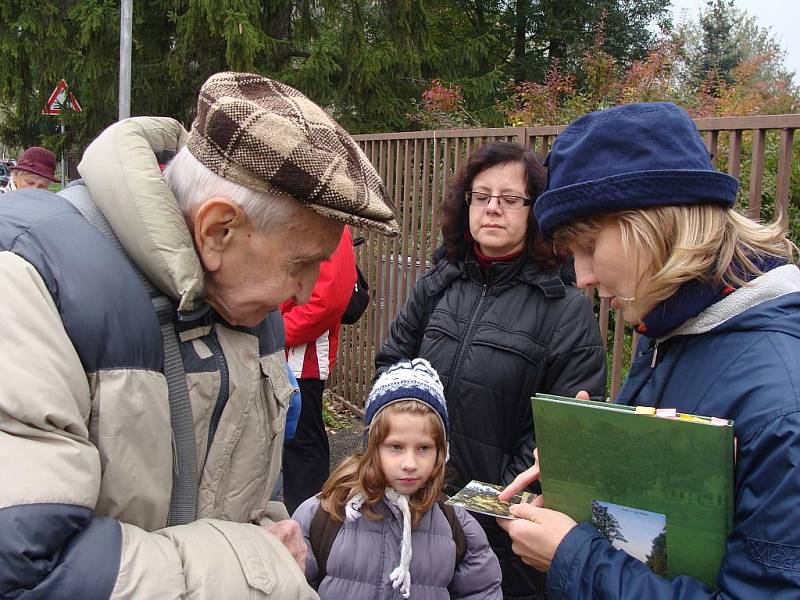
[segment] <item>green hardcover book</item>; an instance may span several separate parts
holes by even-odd
[[[563,512],[579,522],[592,522],[615,546],[642,560],[655,572],[666,577],[689,575],[714,587],[732,523],[735,441],[732,421],[663,411],[657,416],[650,407],[632,407],[537,394],[532,400],[536,436],[542,474],[541,481],[546,507]]]

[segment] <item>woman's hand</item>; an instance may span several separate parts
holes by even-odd
[[[538,452],[538,448],[533,451],[534,460],[534,464],[525,471],[521,473],[499,494],[498,499],[502,501],[507,501],[540,478],[540,473]],[[536,506],[543,506],[543,501],[541,496],[537,496],[532,502]]]
[[[568,532],[577,524],[573,519],[562,513],[544,508],[544,499],[541,494],[530,503],[513,504],[509,511],[517,518],[513,520],[497,519],[499,526],[507,532],[512,540],[512,549],[525,563],[541,571],[547,571],[559,545]],[[538,447],[534,452],[534,464],[520,475],[499,494],[498,499],[506,501],[540,478]],[[591,396],[585,391],[581,391],[576,394],[577,399],[588,400]]]
[[[519,556],[523,562],[543,572],[548,570],[559,545],[567,533],[578,523],[563,513],[523,503],[512,505],[510,512],[517,518],[513,520],[505,519],[497,519],[499,526],[507,532],[512,540],[512,551]]]
[[[498,499],[502,501],[508,501],[516,494],[520,492],[540,478],[540,474],[538,448],[536,448],[533,453],[534,459],[534,464],[528,469],[520,474],[499,494]],[[591,399],[587,391],[579,391],[576,395],[576,399],[587,400]],[[532,501],[533,506],[544,507],[543,497],[540,495]]]

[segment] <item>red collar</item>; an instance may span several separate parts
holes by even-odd
[[[525,247],[506,255],[493,257],[485,255],[480,251],[480,247],[478,243],[474,241],[473,250],[480,267],[484,268],[490,266],[492,263],[506,261],[510,261],[515,259],[522,255],[525,251]]]

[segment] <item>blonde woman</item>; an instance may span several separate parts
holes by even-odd
[[[583,116],[562,132],[549,155],[549,186],[534,207],[541,229],[574,256],[578,287],[595,286],[642,336],[628,380],[614,402],[678,409],[683,412],[734,419],[737,441],[734,524],[714,589],[686,576],[667,580],[652,573],[643,563],[614,548],[590,524],[577,524],[566,515],[545,508],[547,500],[517,509],[518,520],[504,525],[523,561],[547,572],[549,599],[633,599],[768,598],[775,600],[800,597],[800,530],[795,523],[800,505],[800,273],[793,263],[794,246],[785,236],[782,224],[762,225],[741,216],[732,209],[739,183],[714,169],[690,116],[673,104],[655,103],[624,106]],[[539,477],[538,467],[532,467],[506,489],[506,496]]]

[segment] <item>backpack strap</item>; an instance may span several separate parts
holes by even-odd
[[[173,448],[173,480],[167,526],[190,523],[196,519],[197,497],[198,493],[197,452],[192,411],[183,363],[173,322],[174,312],[171,301],[147,279],[125,251],[115,233],[95,203],[82,180],[77,180],[58,193],[69,202],[118,249],[126,259],[149,294],[161,327],[164,356],[164,373],[167,380]]]
[[[312,551],[316,559],[318,570],[318,574],[314,586],[316,590],[320,584],[327,574],[327,561],[333,544],[344,522],[332,518],[330,514],[320,505],[319,505],[312,519],[309,530],[309,540]]]
[[[456,514],[454,507],[450,504],[446,504],[446,496],[439,499],[438,504],[450,526],[456,549],[455,568],[457,569],[459,564],[463,561],[467,551],[467,546],[466,537],[462,526]]]

